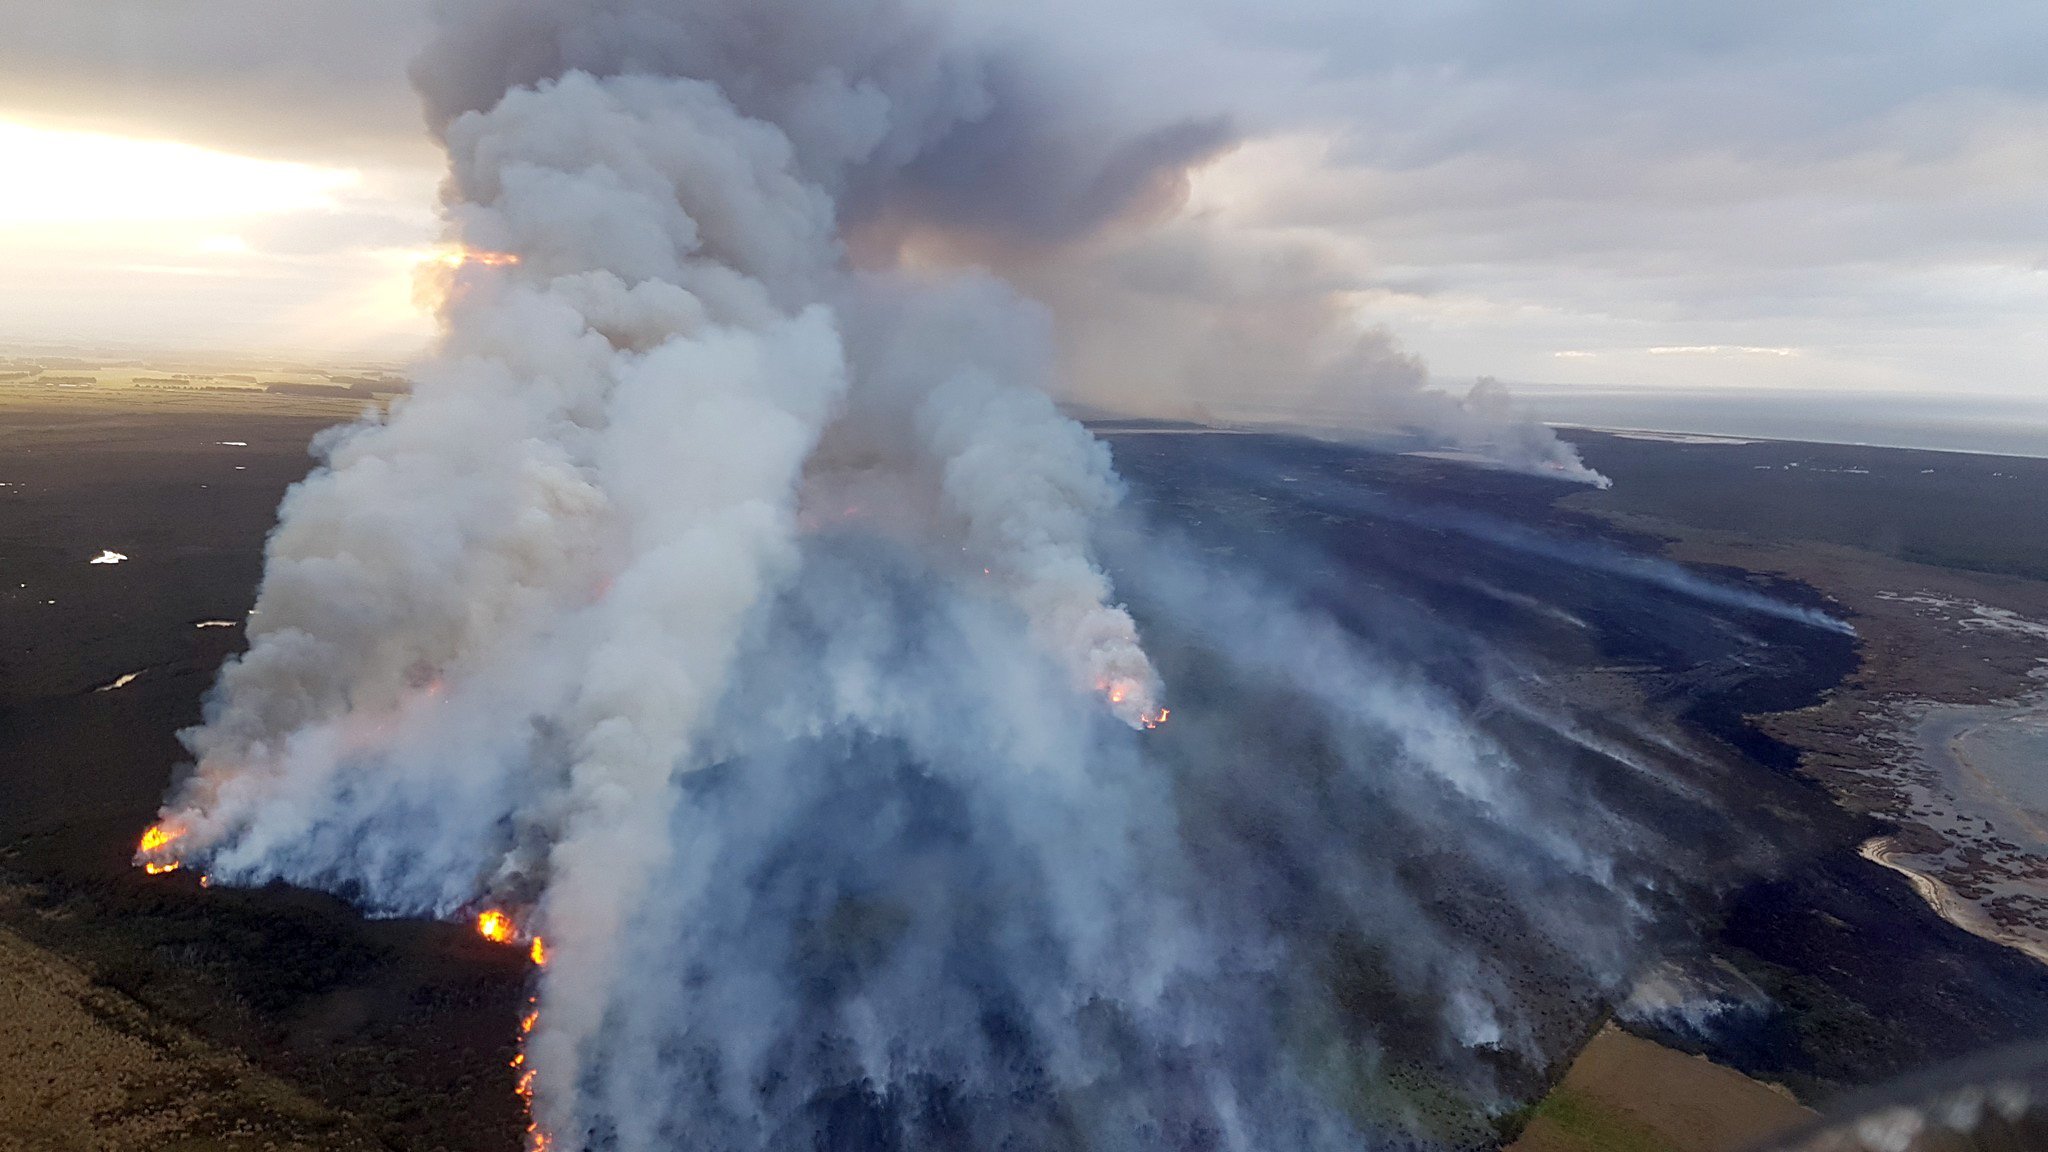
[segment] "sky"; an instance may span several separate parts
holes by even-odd
[[[2048,389],[2048,113],[2048,17],[2037,0],[1625,3],[1612,0],[1047,0],[1027,6],[959,0],[958,17],[1053,60],[1120,113],[1228,117],[1238,141],[1194,171],[1183,220],[1287,267],[1304,260],[1361,327],[1380,326],[1446,383],[1488,374],[1546,396],[1558,389],[1758,390],[2029,405]],[[430,335],[411,289],[412,271],[439,237],[433,197],[442,172],[406,74],[429,26],[422,0],[0,0],[0,344],[49,341],[403,359]]]

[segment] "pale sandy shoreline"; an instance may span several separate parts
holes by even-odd
[[[2048,946],[2012,933],[1996,923],[1974,902],[1964,898],[1939,878],[1904,863],[1891,836],[1879,836],[1867,840],[1859,846],[1859,856],[1903,876],[1915,892],[1942,919],[1972,934],[2021,952],[2044,964],[2048,964]]]

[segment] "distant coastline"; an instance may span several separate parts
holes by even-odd
[[[1805,443],[2048,458],[2048,396],[1960,392],[1935,396],[1870,390],[1789,390],[1734,386],[1710,389],[1692,389],[1511,383],[1514,400],[1524,413],[1555,428],[1693,434]]]
[[[1912,442],[1902,439],[1875,440],[1774,435],[1730,431],[1719,427],[1639,427],[1546,420],[1545,426],[1561,431],[1584,431],[1631,438],[1667,440],[1674,443],[1732,445],[1762,443],[1795,445],[1812,444],[1842,447],[1877,448],[2030,459],[2048,459],[2048,433],[2044,433],[2042,443],[2032,451],[1975,448],[1943,443]]]

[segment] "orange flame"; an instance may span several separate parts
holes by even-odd
[[[539,1012],[536,998],[529,998],[529,1008],[519,1019],[519,1049],[510,1062],[510,1067],[519,1072],[514,1088],[528,1116],[527,1137],[527,1152],[549,1152],[553,1141],[532,1116],[536,1071],[528,1062],[525,1044],[538,1024]],[[495,943],[511,943],[521,935],[512,917],[500,909],[487,909],[478,916],[475,927],[481,936]],[[536,967],[545,967],[548,961],[547,950],[543,938],[534,935],[529,944],[529,956]]]
[[[182,830],[167,828],[161,825],[152,825],[142,836],[139,848],[141,852],[153,852],[165,847],[184,834]]]
[[[422,309],[437,312],[465,294],[473,285],[467,274],[475,269],[516,267],[522,259],[514,253],[475,249],[459,245],[441,247],[419,263],[414,270],[414,303]]]
[[[508,943],[514,940],[517,933],[512,920],[505,912],[495,909],[490,909],[480,914],[476,923],[477,932],[486,939],[495,943]]]
[[[180,870],[182,862],[174,858],[168,858],[167,849],[177,840],[185,834],[185,829],[159,824],[148,828],[141,837],[137,853],[138,857],[153,855],[157,858],[140,861],[145,873],[152,876],[166,874]]]
[[[532,1117],[532,1104],[534,1095],[536,1071],[528,1066],[524,1045],[537,1023],[539,1014],[536,1000],[529,999],[529,1009],[522,1017],[519,1023],[521,1049],[514,1057],[509,1066],[520,1071],[514,1090],[521,1099],[529,1120],[526,1132],[528,1152],[548,1152],[552,1143],[551,1138]]]
[[[540,1018],[536,997],[532,997],[518,1024],[518,1049],[508,1065],[518,1073],[515,1090],[528,1117],[526,1152],[549,1152],[553,1141],[532,1116],[536,1071],[529,1063],[525,1047]],[[510,943],[519,939],[521,934],[512,916],[504,911],[496,908],[486,910],[477,917],[476,928],[480,935],[495,943]],[[528,954],[536,967],[545,967],[549,961],[544,938],[537,935],[530,938]]]
[[[427,263],[450,269],[460,269],[472,266],[487,267],[503,267],[518,266],[521,262],[520,256],[514,253],[475,249],[457,245],[440,249],[427,259]]]
[[[1103,678],[1097,682],[1097,690],[1102,693],[1111,707],[1121,709],[1131,698],[1140,686],[1128,680]],[[1155,729],[1165,724],[1170,716],[1170,710],[1162,706],[1154,711],[1139,711],[1136,717],[1137,725],[1147,729]]]

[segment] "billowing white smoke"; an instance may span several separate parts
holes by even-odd
[[[420,78],[448,154],[450,238],[474,254],[449,273],[445,341],[402,406],[327,437],[324,466],[285,499],[244,656],[225,669],[203,725],[185,735],[198,763],[164,806],[169,842],[147,854],[195,862],[225,884],[283,880],[342,891],[380,912],[453,917],[504,906],[550,946],[529,1055],[538,1124],[573,1147],[894,1146],[1348,1146],[1361,1125],[1400,1129],[1403,1104],[1350,1099],[1379,1048],[1327,1026],[1320,945],[1294,956],[1284,910],[1224,883],[1241,843],[1198,861],[1179,820],[1195,815],[1136,732],[1163,719],[1160,681],[1090,544],[1120,491],[1106,450],[1046,399],[1058,353],[1044,312],[989,276],[853,267],[843,241],[849,212],[1053,238],[1121,217],[1217,138],[1179,125],[1103,140],[1004,112],[1017,83],[996,59],[955,45],[940,22],[885,0],[596,0],[548,2],[458,3]],[[1416,768],[1387,806],[1428,826],[1439,789],[1490,829],[1523,821],[1511,764],[1426,700],[1384,691],[1338,706],[1373,670],[1318,648],[1316,701],[1343,714],[1355,773],[1382,752]],[[1550,878],[1555,906],[1532,926],[1579,993],[1616,981],[1633,904],[1602,851],[1527,830],[1479,847],[1475,868]],[[1488,1100],[1473,1049],[1543,1054],[1502,971],[1418,933],[1366,966],[1435,1004],[1416,1050]],[[1038,163],[991,184],[970,143],[996,122]],[[1228,658],[1263,676],[1314,628],[1285,620]],[[1327,830],[1279,855],[1346,873]],[[1413,926],[1427,917],[1385,890],[1366,902]]]
[[[1355,299],[1366,276],[1298,237],[1235,229],[1204,211],[1186,208],[1187,178],[1155,178],[1133,217],[1111,222],[1094,232],[1053,242],[977,233],[972,224],[943,218],[911,227],[895,216],[862,225],[856,236],[861,248],[937,263],[981,263],[995,268],[1055,313],[1065,396],[1105,414],[1160,417],[1298,430],[1386,447],[1449,450],[1501,467],[1602,487],[1608,481],[1582,462],[1575,447],[1521,411],[1501,382],[1484,376],[1458,394],[1433,381],[1424,358],[1403,350],[1391,332],[1362,322]]]
[[[833,156],[800,155],[782,127],[740,114],[719,87],[694,78],[567,72],[449,121],[449,219],[457,242],[488,255],[454,270],[445,345],[404,407],[332,438],[326,468],[291,493],[272,544],[247,656],[227,669],[206,725],[189,736],[199,767],[166,808],[165,823],[223,879],[353,880],[375,906],[448,914],[493,894],[528,899],[558,958],[533,1051],[555,1117],[574,1115],[574,1067],[601,1024],[617,974],[616,943],[656,872],[671,865],[669,830],[677,778],[706,764],[706,721],[723,696],[747,621],[800,566],[799,523],[857,491],[890,502],[891,520],[935,563],[983,579],[1018,610],[1041,649],[1132,727],[1158,716],[1158,680],[1087,546],[1092,521],[1117,495],[1106,451],[1044,398],[1033,310],[990,282],[918,283],[846,270],[836,230]],[[815,109],[885,122],[899,110],[851,88]],[[843,330],[863,322],[870,363],[849,366]]]
[[[1606,480],[1582,462],[1575,447],[1518,410],[1503,384],[1483,377],[1459,395],[1434,384],[1423,358],[1402,350],[1390,332],[1362,323],[1352,302],[1359,272],[1335,267],[1329,257],[1298,241],[1235,234],[1198,215],[1146,229],[1115,230],[1049,258],[1014,257],[1005,262],[1025,289],[1048,303],[1058,315],[1063,356],[1076,378],[1070,390],[1077,398],[1110,411],[1309,431],[1391,446],[1458,451],[1499,466],[1574,482],[1605,486]]]

